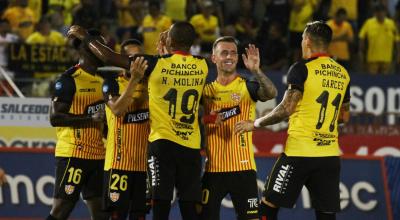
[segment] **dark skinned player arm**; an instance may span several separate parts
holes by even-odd
[[[66,74],[64,74],[56,81],[55,85],[54,92],[51,103],[50,118],[50,122],[52,126],[57,127],[83,127],[89,122],[95,122],[97,115],[91,115],[83,114],[77,115],[69,113],[75,91],[75,84],[71,76]]]

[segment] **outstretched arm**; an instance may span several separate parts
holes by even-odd
[[[302,92],[296,89],[290,89],[290,88],[286,91],[281,103],[277,106],[268,114],[258,119],[254,122],[250,120],[242,121],[236,123],[235,128],[235,133],[241,133],[254,130],[257,128],[278,123],[286,119],[293,114],[298,103],[302,98]]]
[[[123,55],[120,54],[115,52],[99,41],[95,39],[91,38],[85,29],[77,25],[73,25],[75,26],[71,26],[68,32],[68,37],[73,37],[77,38],[82,41],[82,43],[86,45],[96,57],[103,61],[106,65],[110,65],[120,67],[125,69],[129,69],[130,65],[130,60],[129,56]]]
[[[129,107],[134,101],[132,97],[135,88],[143,77],[144,73],[147,68],[147,61],[142,57],[137,57],[134,62],[132,62],[130,69],[131,76],[130,78],[127,86],[123,93],[119,96],[114,96],[110,99],[107,102],[107,104],[110,109],[113,113],[115,115],[118,117],[125,113],[126,111]]]
[[[246,67],[255,77],[260,86],[258,90],[257,89],[257,94],[261,102],[262,101],[266,101],[276,97],[277,93],[277,90],[275,86],[271,80],[264,74],[260,68],[260,60],[259,49],[254,46],[256,45],[250,44],[248,48],[246,48],[246,54],[242,54],[242,58],[244,63]]]

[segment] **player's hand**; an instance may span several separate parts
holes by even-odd
[[[82,40],[88,35],[87,31],[85,31],[87,30],[78,25],[74,25],[70,27],[68,31],[67,36],[70,38],[74,38],[74,37],[79,39]]]
[[[0,186],[1,186],[7,183],[6,175],[5,171],[1,168],[0,169]]]
[[[132,63],[131,61],[130,69],[129,73],[130,71],[131,79],[129,80],[133,80],[136,82],[138,82],[143,78],[145,70],[149,67],[148,66],[147,60],[144,59],[144,57],[136,57],[134,61]]]
[[[103,110],[101,110],[91,115],[93,122],[103,122],[105,119],[105,111]]]
[[[159,39],[157,43],[157,50],[160,56],[161,55],[169,54],[169,52],[167,48],[167,39],[169,31],[168,29],[167,31],[161,32],[159,36]]]
[[[252,44],[249,44],[248,48],[244,49],[246,50],[246,54],[242,54],[242,58],[244,63],[246,67],[250,72],[255,73],[260,71],[260,62],[259,49]]]
[[[223,122],[223,114],[221,113],[218,112],[220,111],[212,111],[211,110],[210,115],[216,115],[216,118],[214,124],[218,126],[220,126]]]
[[[238,122],[235,125],[234,130],[236,134],[242,134],[242,133],[251,131],[255,130],[254,123],[254,121],[250,120],[246,120]]]

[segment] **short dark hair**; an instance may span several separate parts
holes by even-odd
[[[343,15],[347,15],[347,13],[346,9],[345,9],[341,7],[341,8],[338,9],[335,14],[337,16]]]
[[[384,5],[381,3],[377,3],[374,7],[374,12],[381,12],[386,11],[386,9],[385,5]]]
[[[332,39],[332,30],[327,24],[322,21],[314,21],[307,23],[307,24],[304,32],[310,37],[315,44],[326,47],[328,46]]]
[[[128,45],[135,45],[141,47],[142,45],[142,44],[139,40],[135,39],[128,39],[126,40],[121,43],[121,48],[122,48]]]
[[[220,42],[225,42],[234,43],[237,47],[238,45],[238,40],[232,36],[222,36],[215,40],[212,47],[213,49],[214,50]]]
[[[160,9],[161,8],[160,3],[159,1],[155,1],[153,0],[149,2],[148,5],[149,9],[151,7],[156,7],[154,8]]]
[[[190,49],[190,48],[193,44],[196,38],[196,33],[194,27],[189,22],[183,21],[179,21],[181,22],[176,22],[172,27],[169,32],[169,35],[171,39],[172,43],[175,47],[180,47]]]

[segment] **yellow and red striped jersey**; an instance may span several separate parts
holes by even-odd
[[[238,122],[244,120],[254,120],[256,116],[256,101],[258,100],[257,91],[259,84],[256,82],[250,81],[238,76],[234,81],[224,86],[215,81],[206,85],[203,94],[205,114],[209,114],[212,111],[217,111],[222,114],[224,120],[222,125],[217,126],[213,124],[205,124],[207,146],[206,149],[207,158],[206,165],[206,172],[230,172],[248,170],[256,170],[256,166],[254,158],[252,139],[252,132],[244,133],[240,135],[234,134],[234,125]]]
[[[90,115],[100,111],[104,111],[104,104],[103,97],[101,92],[103,80],[101,77],[94,75],[88,73],[78,66],[76,66],[63,73],[55,84],[55,90],[53,96],[53,102],[62,102],[71,104],[69,112],[70,114],[79,115],[85,114]],[[72,157],[86,159],[104,159],[105,151],[102,138],[103,124],[101,123],[89,122],[85,126],[80,128],[74,127],[56,127],[57,139],[56,150],[55,155],[59,157]]]
[[[108,128],[108,133],[106,149],[105,170],[115,169],[127,171],[146,171],[147,161],[147,153],[148,137],[150,132],[149,117],[149,110],[147,92],[147,84],[138,84],[131,98],[135,98],[135,101],[122,116],[119,117],[115,116],[107,105],[106,112]],[[129,82],[125,79],[121,77],[115,79],[106,79],[103,85],[103,91],[106,101],[115,96],[120,96],[127,86]]]

